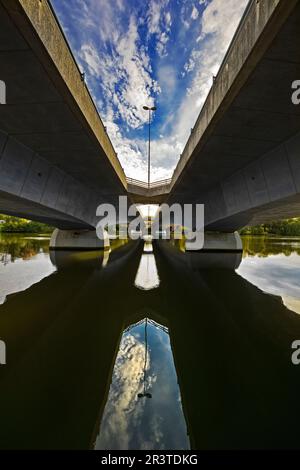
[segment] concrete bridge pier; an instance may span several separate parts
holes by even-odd
[[[223,231],[213,230],[209,230],[205,224],[204,216],[204,212],[202,213],[197,211],[197,214],[193,214],[189,221],[183,217],[185,226],[184,230],[185,240],[184,244],[185,251],[196,252],[220,252],[239,253],[243,251],[243,247],[241,238],[238,232],[233,230]],[[177,238],[181,238],[183,229],[181,222],[184,209],[181,204],[176,204],[177,206],[181,206],[181,212],[179,211],[175,212],[175,203],[172,207],[167,209],[167,216],[164,221],[162,210],[156,215],[152,228],[154,234],[158,231],[167,233],[166,237],[172,240]],[[170,229],[171,225],[174,229]]]
[[[109,248],[110,244],[108,236],[106,232],[103,240],[99,239],[97,235],[96,230],[67,230],[55,229],[51,236],[50,245],[50,250],[99,250]]]
[[[208,252],[226,252],[230,253],[243,251],[242,241],[240,236],[238,232],[231,233],[211,232],[204,232],[204,241],[203,248],[199,250],[200,249],[195,248],[195,244],[191,241],[186,240],[185,245],[185,251]]]

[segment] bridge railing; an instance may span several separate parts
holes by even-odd
[[[148,183],[143,181],[132,178],[127,177],[126,179],[127,183],[133,185],[138,186],[144,188],[148,188],[150,189],[162,186],[166,186],[170,184],[171,182],[171,178],[162,180],[157,180],[159,181],[151,182],[148,186]]]
[[[148,318],[147,319],[147,323],[150,324],[150,325],[162,330],[163,331],[168,334],[169,332],[168,328]],[[128,326],[123,332],[123,334],[128,332],[134,328],[144,324],[145,323],[145,319],[144,319]]]

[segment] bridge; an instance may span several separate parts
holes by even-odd
[[[161,180],[150,183],[149,184],[145,182],[130,178],[126,178],[127,182],[127,188],[132,200],[139,204],[161,204],[166,198],[169,193],[172,180],[171,178],[169,179]]]
[[[94,229],[97,223],[96,207],[103,202],[116,204],[119,196],[128,194],[134,203],[205,203],[205,223],[207,231],[230,233],[246,225],[253,225],[275,219],[296,216],[300,214],[300,108],[291,103],[292,83],[300,77],[300,60],[298,48],[300,31],[300,0],[251,0],[242,19],[174,172],[172,179],[150,185],[127,179],[72,53],[49,2],[45,0],[0,0],[0,40],[1,78],[7,85],[7,104],[0,107],[0,212],[49,223],[57,227],[54,246],[100,247],[100,241],[96,238]]]

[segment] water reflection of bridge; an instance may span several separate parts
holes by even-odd
[[[297,429],[300,412],[297,392],[299,385],[299,371],[290,363],[291,341],[300,337],[300,318],[285,308],[279,298],[267,295],[237,275],[233,269],[219,269],[216,263],[212,270],[204,257],[177,253],[167,244],[155,252],[160,281],[159,288],[146,291],[138,290],[134,285],[142,247],[138,245],[128,245],[112,253],[104,269],[96,256],[55,254],[58,271],[26,291],[10,297],[0,309],[0,332],[7,345],[7,366],[0,369],[0,407],[1,417],[0,440],[2,448],[89,448],[95,433],[95,424],[103,412],[122,333],[130,325],[143,319],[146,315],[168,329],[191,443],[194,448],[263,448],[298,447]]]

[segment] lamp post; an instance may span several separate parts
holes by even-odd
[[[147,334],[148,318],[146,318],[145,323],[145,351],[144,370],[143,384],[144,386],[143,393],[139,393],[138,396],[138,398],[152,398],[152,394],[146,391],[146,383],[147,377],[146,379],[147,367],[147,361],[148,343]]]
[[[156,111],[157,108],[154,106],[153,107],[143,106],[143,109],[149,112],[149,128],[148,147],[148,187],[150,187],[150,174],[151,166],[150,151],[151,133],[151,113],[152,111]]]

